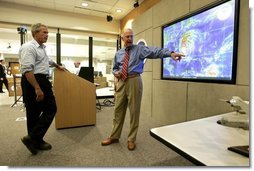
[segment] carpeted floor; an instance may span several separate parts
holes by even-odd
[[[52,150],[40,152],[36,156],[31,155],[24,145],[21,143],[20,138],[26,135],[26,121],[24,120],[25,114],[21,106],[11,107],[8,105],[0,105],[0,123],[1,127],[0,132],[1,137],[0,142],[0,165],[12,167],[29,166],[37,167],[42,166],[46,166],[50,167],[54,166],[61,167],[166,167],[174,166],[177,167],[193,166],[194,165],[150,136],[149,131],[150,129],[161,125],[150,117],[144,114],[141,114],[139,131],[136,143],[138,144],[134,151],[129,151],[127,148],[127,137],[129,129],[129,113],[127,112],[120,142],[109,146],[101,146],[101,141],[109,135],[112,125],[112,121],[113,107],[102,107],[102,110],[97,110],[97,120],[95,126],[90,126],[67,129],[56,130],[54,122],[53,122],[46,135],[45,140],[53,145]]]

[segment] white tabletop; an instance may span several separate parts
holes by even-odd
[[[189,159],[194,159],[194,161],[198,161],[203,164],[209,166],[250,166],[249,158],[228,150],[227,148],[231,146],[249,145],[249,131],[238,128],[234,128],[221,125],[217,124],[217,121],[224,115],[232,115],[236,113],[232,112],[226,114],[205,118],[172,125],[155,128],[151,129],[150,132],[151,136],[152,136],[171,148],[180,154]]]
[[[113,98],[114,96],[114,88],[110,87],[104,87],[106,88],[102,88],[96,89],[96,93],[98,98]]]

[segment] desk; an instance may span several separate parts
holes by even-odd
[[[106,88],[102,88],[96,89],[97,98],[99,99],[114,98],[114,88],[110,87],[104,87]]]
[[[104,106],[110,106],[114,105],[114,102],[109,99],[114,99],[114,88],[112,87],[104,87],[106,88],[102,88],[96,89],[96,98],[98,102],[99,108],[100,110],[102,105],[99,100],[100,99],[106,99],[103,102]]]
[[[224,114],[206,118],[186,122],[177,124],[154,128],[150,130],[150,135],[165,145],[169,147],[184,157],[192,162],[197,165],[218,166],[250,166],[249,158],[228,150],[227,148],[231,146],[249,145],[249,131],[237,128],[233,128],[217,124],[217,122],[222,116],[227,115],[231,115],[236,114],[233,112]]]

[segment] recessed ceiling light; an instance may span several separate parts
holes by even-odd
[[[116,9],[116,10],[117,13],[121,13],[123,11],[120,9]]]
[[[81,4],[83,7],[87,7],[88,5],[89,4],[84,2]]]

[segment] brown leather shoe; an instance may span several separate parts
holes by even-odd
[[[103,146],[109,145],[113,143],[118,143],[119,141],[119,139],[117,139],[107,138],[107,139],[102,141],[101,144]]]
[[[128,141],[128,148],[130,151],[134,150],[136,146],[135,142]]]

